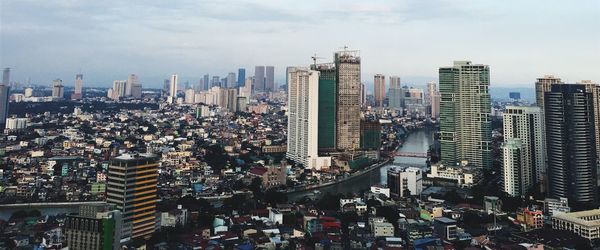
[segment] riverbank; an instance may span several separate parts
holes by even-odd
[[[293,193],[309,191],[322,188],[333,185],[338,184],[349,181],[353,179],[369,173],[374,170],[378,169],[383,166],[393,161],[389,158],[388,158],[382,162],[376,163],[364,169],[359,170],[355,172],[349,176],[332,181],[324,183],[312,185],[298,189],[290,190],[286,190],[285,194],[291,194]]]
[[[423,168],[427,167],[426,159],[422,158],[399,156],[395,156],[391,155],[387,161],[372,165],[364,169],[359,173],[355,173],[352,178],[347,178],[332,182],[324,183],[319,186],[314,185],[311,189],[291,190],[286,193],[289,201],[296,201],[307,197],[311,199],[317,199],[321,196],[327,193],[335,194],[340,193],[346,194],[351,193],[358,193],[362,191],[367,190],[374,185],[387,185],[387,173],[389,169],[399,165],[406,166],[411,166]],[[403,138],[402,143],[395,146],[396,152],[406,152],[427,153],[430,145],[434,142],[433,137],[434,129],[426,128],[412,130],[407,136]]]

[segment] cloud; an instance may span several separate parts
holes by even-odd
[[[600,49],[600,32],[594,32],[600,24],[600,2],[582,0],[575,4],[558,1],[521,1],[413,0],[402,1],[382,0],[283,1],[277,0],[251,1],[182,0],[176,1],[109,0],[99,1],[62,0],[52,1],[29,0],[4,0],[0,12],[0,67],[13,66],[16,80],[31,76],[34,81],[48,82],[57,77],[69,79],[82,68],[90,82],[109,83],[134,71],[150,84],[159,83],[165,75],[178,71],[184,81],[186,77],[192,82],[203,74],[223,75],[239,67],[251,68],[255,65],[275,65],[279,80],[283,79],[285,66],[309,64],[312,53],[327,55],[345,45],[361,50],[363,57],[363,79],[370,82],[374,73],[405,76],[406,81],[436,78],[436,67],[451,64],[454,59],[467,59],[492,65],[494,80],[515,83],[530,82],[535,76],[550,72],[572,79],[591,78],[597,82],[600,78],[598,70]]]

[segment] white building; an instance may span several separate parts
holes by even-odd
[[[505,185],[504,191],[514,196],[518,196],[524,194],[536,183],[545,183],[544,177],[546,174],[546,162],[545,141],[544,137],[545,131],[545,127],[542,110],[538,107],[512,106],[507,106],[503,114],[503,121],[504,140],[503,153],[505,154],[503,158],[504,180]]]
[[[62,84],[62,80],[60,79],[55,79],[53,82],[52,93],[52,97],[55,98],[63,98],[64,96],[64,87]]]
[[[552,216],[552,228],[556,230],[567,230],[572,232],[586,239],[591,240],[600,238],[600,209],[596,209],[592,210],[589,210],[577,212],[563,213],[557,213]]]
[[[6,129],[9,130],[16,130],[25,129],[27,126],[27,118],[7,118],[6,121]]]
[[[519,196],[526,193],[533,183],[530,182],[531,176],[530,169],[526,168],[527,163],[523,162],[524,149],[520,138],[507,138],[502,146],[504,191],[512,196]]]
[[[431,166],[431,172],[426,176],[429,178],[436,178],[456,181],[459,186],[471,186],[477,183],[481,178],[481,173],[477,170],[473,168],[465,166],[459,166],[455,167],[445,166],[441,164],[436,164]]]
[[[24,92],[25,97],[28,98],[33,96],[33,88],[26,88]]]
[[[283,215],[279,210],[275,209],[270,209],[269,212],[269,220],[274,223],[277,224],[283,224]]]
[[[169,95],[168,102],[170,103],[174,103],[176,99],[177,95],[178,76],[177,74],[172,74],[169,83],[170,83],[169,88]]]
[[[299,68],[294,68],[289,72],[288,93],[288,124],[287,157],[298,163],[303,164],[305,168],[318,170],[324,167],[329,167],[331,164],[331,157],[318,157],[318,114],[319,96],[318,89],[319,77],[320,73],[317,71]]]
[[[185,103],[189,104],[193,104],[196,103],[195,98],[195,93],[194,89],[188,89],[186,90],[185,91]]]
[[[394,225],[388,222],[375,222],[371,224],[371,230],[374,237],[393,237],[394,235]]]
[[[113,82],[112,95],[111,99],[117,100],[122,97],[125,97],[126,89],[127,82],[124,80],[116,80]]]
[[[390,189],[391,188],[378,185],[374,185],[373,187],[372,185],[370,189],[372,193],[376,194],[380,194],[384,195],[389,198],[390,196]]]
[[[387,184],[390,189],[390,194],[394,197],[405,197],[409,195],[420,195],[423,189],[422,173],[423,175],[422,169],[414,167],[398,167],[388,170],[387,177]]]

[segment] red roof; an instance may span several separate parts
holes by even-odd
[[[261,167],[254,167],[250,169],[250,174],[257,175],[257,176],[261,176],[267,172],[267,168]]]

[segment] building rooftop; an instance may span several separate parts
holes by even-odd
[[[554,214],[553,217],[559,219],[569,221],[573,223],[579,224],[587,226],[600,226],[600,209],[592,209],[594,210],[589,210],[576,212],[564,213]],[[594,216],[599,219],[593,219],[591,220],[584,217],[591,217]]]

